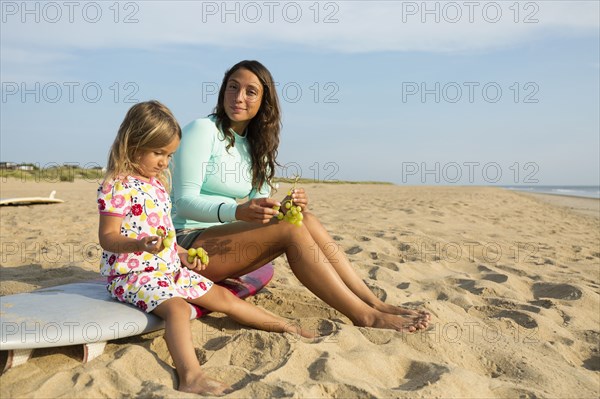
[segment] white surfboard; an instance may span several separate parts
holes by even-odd
[[[24,197],[14,198],[0,199],[0,206],[6,206],[10,205],[14,206],[21,205],[47,204],[59,203],[63,203],[64,201],[60,199],[55,198],[56,191],[52,191],[48,197]]]
[[[10,295],[0,297],[0,351],[8,351],[8,357],[4,370],[27,362],[34,349],[75,345],[83,345],[84,349],[83,362],[87,362],[102,354],[107,341],[138,335],[164,328],[164,323],[162,319],[128,304],[122,303],[112,298],[106,289],[106,278],[46,288],[26,293]],[[255,271],[235,279],[228,279],[218,283],[228,289],[235,295],[242,298],[255,294],[271,280],[274,271],[272,263],[268,263]],[[208,314],[207,310],[190,304],[190,318],[193,319]]]

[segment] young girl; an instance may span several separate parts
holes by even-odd
[[[155,100],[135,105],[128,111],[110,151],[105,180],[98,189],[99,227],[99,241],[104,251],[101,260],[101,273],[108,278],[107,290],[118,300],[134,305],[165,320],[165,338],[178,374],[180,391],[208,394],[222,394],[229,388],[224,384],[204,376],[193,347],[190,325],[191,310],[188,302],[215,311],[225,313],[242,324],[269,331],[297,333],[306,337],[313,337],[311,333],[236,297],[223,287],[216,285],[198,273],[208,267],[196,259],[192,265],[187,260],[187,252],[174,242],[170,245],[162,238],[174,229],[170,216],[171,204],[168,190],[169,174],[169,161],[179,144],[181,136],[180,126],[168,108]]]

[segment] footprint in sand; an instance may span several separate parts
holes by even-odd
[[[583,367],[589,370],[594,371],[600,371],[600,356],[598,355],[592,355],[590,358],[586,359],[583,363]]]
[[[541,308],[532,304],[522,304],[516,303],[510,300],[499,298],[491,298],[487,300],[489,304],[493,306],[508,310],[519,310],[526,311],[534,313],[540,313]]]
[[[292,347],[284,335],[276,334],[270,334],[260,331],[243,331],[232,339],[230,345],[232,348],[230,362],[231,365],[241,367],[251,372],[255,373],[266,374],[281,367],[287,362]]]
[[[367,340],[376,345],[384,345],[390,343],[394,337],[397,337],[397,332],[392,330],[384,330],[380,329],[364,328],[360,327],[358,330]]]
[[[408,380],[395,389],[406,391],[415,391],[429,385],[433,384],[441,379],[443,375],[449,372],[449,368],[443,365],[433,363],[429,363],[417,361],[412,361],[407,372],[403,377],[403,380]]]
[[[508,280],[508,276],[503,274],[497,273],[490,273],[482,276],[482,279],[490,281],[497,283],[503,283],[507,281]]]
[[[346,254],[352,255],[357,254],[363,251],[364,250],[360,247],[358,246],[354,246],[345,251]]]
[[[521,326],[527,329],[530,329],[538,327],[538,323],[529,315],[525,313],[519,311],[513,310],[501,310],[493,315],[492,317],[499,318],[507,318],[511,319]]]
[[[385,290],[378,286],[370,283],[371,282],[364,281],[365,283],[368,287],[380,300],[385,301],[387,298],[387,293]],[[373,269],[377,269],[379,268],[375,268]]]
[[[579,300],[582,296],[582,291],[578,288],[572,285],[564,283],[560,284],[548,283],[535,283],[532,287],[533,294],[536,299],[543,298],[551,298],[565,300]]]

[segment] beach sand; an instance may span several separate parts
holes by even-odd
[[[474,187],[402,187],[390,185],[307,184],[313,212],[318,215],[335,240],[330,249],[344,251],[368,286],[385,302],[426,307],[433,315],[431,330],[423,333],[409,334],[352,326],[347,318],[324,304],[298,282],[283,256],[277,259],[274,280],[260,293],[249,301],[327,335],[314,340],[248,329],[217,313],[192,322],[195,347],[206,373],[235,387],[229,398],[299,397],[390,398],[518,398],[597,398],[600,394],[600,234],[599,201],[525,194],[496,188]],[[0,207],[1,271],[0,295],[8,295],[97,277],[99,250],[97,239],[96,182],[55,183],[8,180],[1,185],[1,197],[43,196],[55,189],[63,204],[14,207]],[[79,360],[81,348],[73,347],[38,350],[27,364],[9,370],[0,377],[0,397],[195,397],[175,391],[177,380],[161,330],[150,334],[109,342],[103,355],[84,365]]]

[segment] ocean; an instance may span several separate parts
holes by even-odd
[[[508,189],[527,192],[549,194],[571,196],[587,198],[593,198],[600,199],[600,186],[546,186],[542,185],[528,186],[522,186],[503,186]]]

